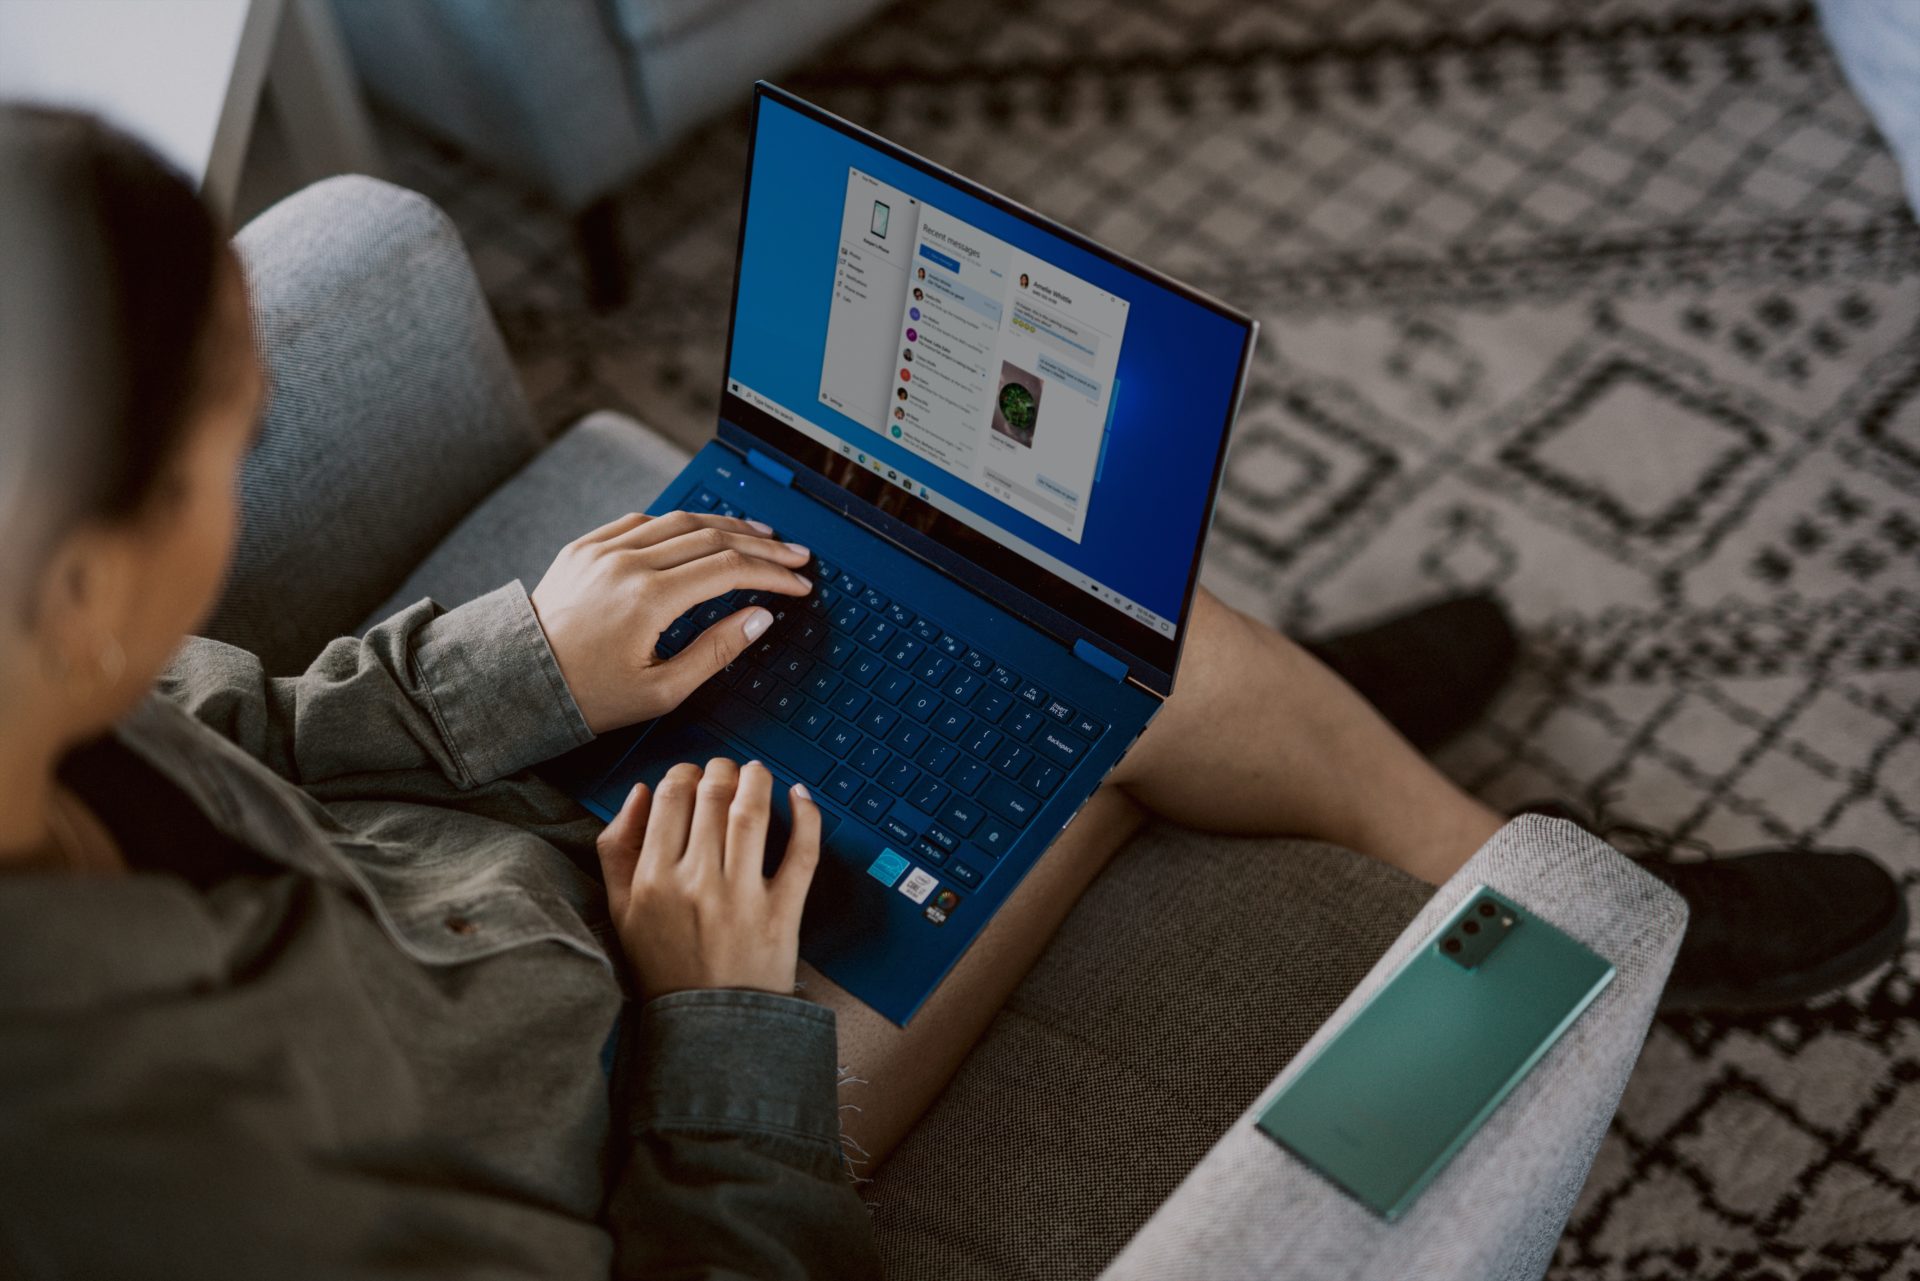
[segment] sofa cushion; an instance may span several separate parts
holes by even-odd
[[[580,420],[480,503],[417,566],[401,586],[359,626],[361,631],[426,596],[451,609],[518,577],[531,591],[564,543],[623,514],[644,509],[688,461],[689,455],[628,417],[602,411]]]
[[[1151,827],[1129,844],[1096,880],[933,1108],[861,1192],[871,1205],[888,1277],[957,1280],[1094,1277],[1363,977],[1431,896],[1431,887],[1377,861],[1334,847],[1297,841],[1212,837],[1177,828]]]

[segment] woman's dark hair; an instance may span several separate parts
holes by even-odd
[[[86,276],[93,282],[86,350],[70,352],[77,364],[72,375],[85,378],[91,409],[63,422],[61,449],[72,484],[66,521],[131,518],[144,508],[172,462],[201,395],[218,301],[227,234],[188,181],[142,143],[86,114],[53,107],[0,104],[0,157],[6,182],[35,187],[33,198],[58,219],[59,240],[38,239],[32,249],[75,257],[68,277]]]

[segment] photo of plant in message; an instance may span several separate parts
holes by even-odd
[[[1031,448],[1036,424],[1043,383],[1042,378],[1003,360],[1000,388],[995,399],[991,425],[995,432],[1025,447]]]

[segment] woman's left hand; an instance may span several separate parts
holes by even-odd
[[[811,558],[807,548],[776,540],[764,524],[714,515],[674,512],[656,518],[632,513],[580,537],[563,548],[530,597],[571,693],[593,732],[599,733],[665,714],[728,664],[766,631],[773,614],[757,605],[719,619],[669,660],[656,655],[658,636],[685,610],[738,588],[801,597],[812,591],[812,582],[798,572]]]

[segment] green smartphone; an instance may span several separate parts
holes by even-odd
[[[1256,1122],[1259,1128],[1390,1222],[1399,1216],[1614,976],[1613,966],[1569,936],[1488,887],[1478,885],[1449,918],[1268,1105]]]

